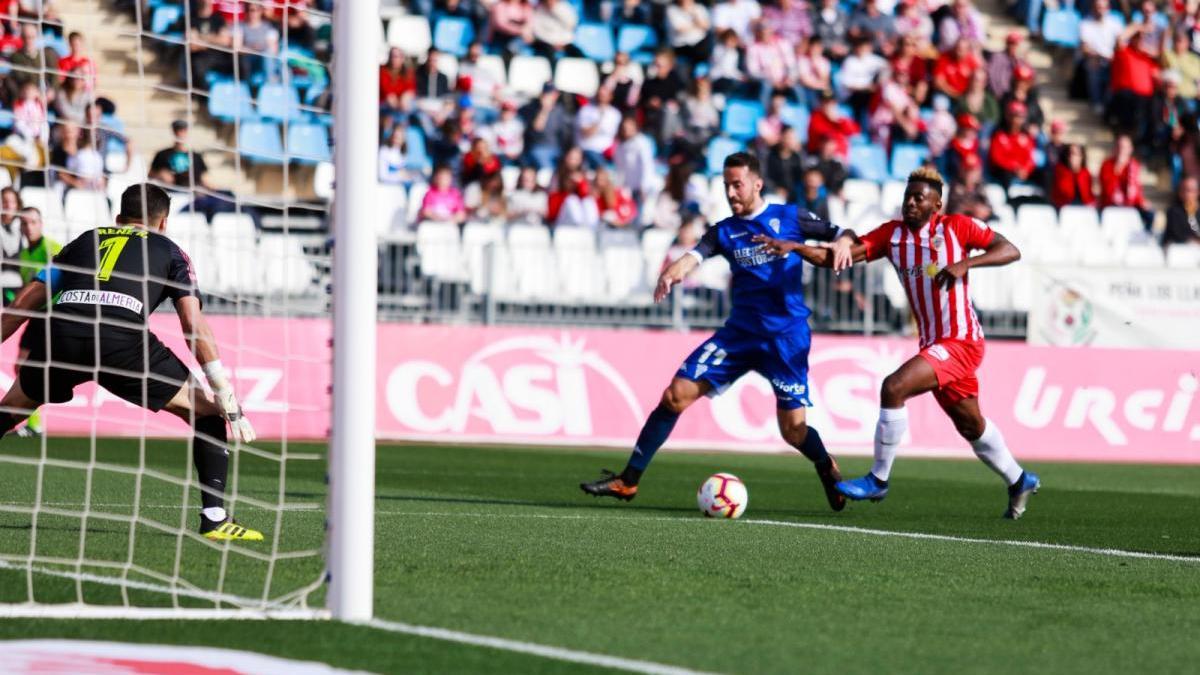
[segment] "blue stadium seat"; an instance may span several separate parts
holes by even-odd
[[[407,168],[417,170],[429,170],[432,166],[432,159],[428,153],[426,141],[424,134],[419,127],[408,127],[406,133],[407,155]]]
[[[614,59],[616,50],[612,30],[608,25],[596,23],[581,23],[576,30],[574,43],[583,53],[585,57],[598,62],[608,62]]]
[[[433,45],[439,50],[460,57],[465,56],[469,46],[474,39],[474,29],[469,20],[458,17],[447,16],[438,20],[434,30]]]
[[[211,116],[223,122],[232,122],[238,119],[245,121],[258,119],[249,85],[243,82],[221,81],[211,85],[208,103],[208,111]]]
[[[332,161],[332,155],[327,128],[318,124],[293,124],[288,127],[287,134],[287,152],[291,159],[301,164],[313,164],[323,161]]]
[[[630,54],[632,60],[645,64],[653,60],[653,53],[658,45],[658,39],[652,27],[636,24],[625,24],[620,29],[617,40],[617,51]]]
[[[909,174],[924,163],[930,154],[927,146],[918,144],[897,144],[892,147],[891,170],[891,177],[897,180],[905,180]]]
[[[717,136],[710,141],[706,152],[707,174],[712,175],[718,175],[722,173],[725,158],[734,153],[745,149],[744,143],[725,137]]]
[[[278,125],[270,122],[251,121],[240,124],[238,136],[238,150],[241,155],[252,162],[263,164],[283,164],[284,150]]]
[[[45,32],[42,37],[42,43],[44,47],[52,48],[60,58],[65,57],[70,54],[70,49],[68,41],[63,37],[58,36],[51,32]]]
[[[1080,45],[1080,16],[1074,9],[1069,9],[1047,10],[1043,18],[1042,29],[1042,37],[1046,41],[1059,46],[1074,48]]]
[[[304,115],[300,108],[299,96],[295,88],[279,83],[268,83],[263,85],[258,94],[258,114],[265,119],[294,122],[303,119]]]
[[[810,118],[810,114],[806,106],[790,104],[783,109],[781,116],[785,124],[789,125],[797,131],[799,136],[802,141],[807,141],[807,136]]]
[[[177,5],[160,5],[153,10],[150,27],[150,32],[156,35],[171,37],[181,37],[182,33],[178,31],[168,33],[168,29],[182,16],[183,8]]]
[[[849,167],[853,177],[879,182],[884,182],[889,178],[887,169],[888,165],[886,154],[880,146],[870,144],[855,145],[850,148],[849,159]]]
[[[734,139],[747,140],[757,136],[757,123],[764,114],[764,109],[759,101],[745,99],[734,99],[727,102],[722,119],[722,131]]]

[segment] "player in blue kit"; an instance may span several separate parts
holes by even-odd
[[[628,501],[636,496],[640,479],[656,452],[667,439],[681,413],[703,395],[718,395],[748,371],[757,371],[771,383],[777,402],[777,418],[782,438],[813,462],[832,510],[839,511],[845,507],[845,497],[834,488],[841,478],[836,461],[828,454],[816,429],[807,426],[805,409],[809,404],[807,378],[810,332],[801,276],[803,263],[799,256],[778,257],[751,240],[758,234],[797,242],[811,239],[829,242],[837,237],[839,229],[810,212],[795,206],[768,204],[762,198],[763,181],[758,160],[750,153],[738,152],[725,159],[723,174],[727,200],[734,215],[711,227],[694,249],[667,268],[659,277],[654,300],[659,302],[706,258],[719,254],[729,260],[732,270],[732,311],[725,325],[690,354],[664,392],[659,404],[646,420],[629,461],[620,475],[606,470],[599,480],[580,484],[583,491],[596,496],[611,496]]]

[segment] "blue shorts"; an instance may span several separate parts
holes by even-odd
[[[775,336],[761,336],[726,326],[719,330],[692,352],[680,368],[678,375],[688,380],[708,382],[712,386],[711,397],[720,394],[748,371],[758,372],[770,382],[777,400],[777,409],[788,410],[811,406],[807,382],[809,343],[806,335],[783,334]]]

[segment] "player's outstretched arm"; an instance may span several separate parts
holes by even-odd
[[[1010,241],[999,233],[993,233],[992,241],[980,255],[967,257],[942,269],[934,279],[934,284],[942,284],[948,288],[960,279],[964,277],[969,269],[981,267],[994,267],[1007,265],[1019,260],[1021,256],[1019,249]]]
[[[700,262],[699,258],[688,253],[672,263],[661,273],[656,286],[654,297],[656,303],[661,302],[670,292],[671,288],[682,280],[699,266]]]
[[[189,346],[201,365],[234,438],[244,443],[255,441],[256,435],[251,423],[244,416],[227,374],[219,358],[219,354],[214,334],[201,310],[200,300],[192,295],[174,300],[182,329]]]
[[[34,279],[19,290],[13,302],[6,308],[0,321],[1,342],[6,341],[30,318],[36,315],[46,304],[48,297],[47,289],[45,283]]]
[[[851,267],[854,263],[866,260],[866,247],[857,234],[851,229],[845,229],[831,243],[822,243],[821,247],[833,250],[833,261],[832,268],[838,273]]]

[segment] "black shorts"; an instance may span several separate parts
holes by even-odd
[[[36,349],[45,342],[45,334],[46,326],[45,319],[36,319],[32,318],[27,321],[19,342],[19,346],[21,350],[27,350],[32,353]]]
[[[115,395],[131,403],[158,412],[188,383],[190,372],[183,362],[152,333],[146,330],[144,338],[124,335],[109,338],[101,335],[98,350],[95,338],[61,334],[54,329],[49,339],[49,351],[45,339],[31,338],[31,351],[28,360],[20,366],[18,377],[23,391],[36,402],[63,403],[71,400],[75,386],[93,380]]]

